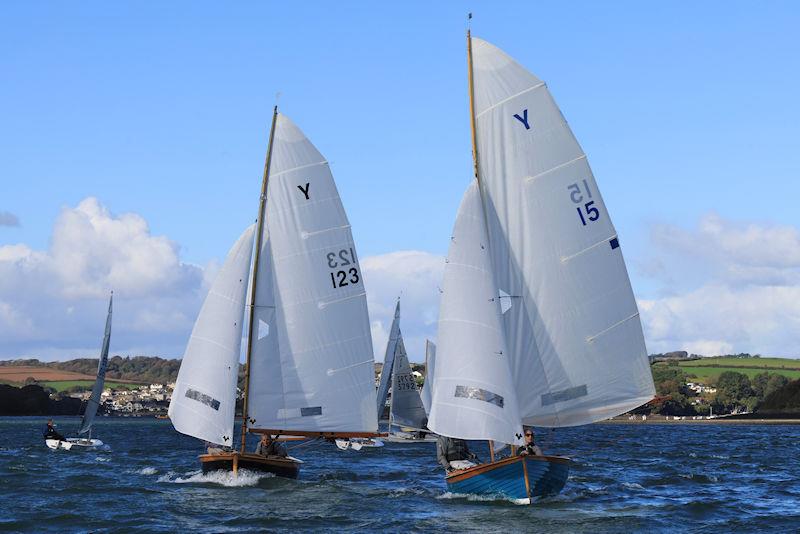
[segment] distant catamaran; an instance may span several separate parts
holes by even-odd
[[[196,322],[184,356],[168,413],[176,430],[225,448],[199,456],[203,471],[253,469],[296,478],[302,461],[291,457],[263,456],[244,452],[246,432],[283,436],[324,437],[373,437],[378,432],[375,410],[374,361],[365,292],[350,227],[327,162],[297,126],[274,108],[256,226],[248,228],[232,248],[211,289]],[[238,452],[230,449],[234,442],[233,430],[240,347],[245,308],[249,315],[241,444]],[[245,304],[252,255],[249,304]]]
[[[523,424],[550,427],[583,425],[626,412],[652,399],[655,393],[638,312],[617,237],[585,156],[544,83],[496,47],[467,33],[470,104],[475,178],[467,189],[457,215],[444,276],[429,426],[438,435],[520,446]],[[445,481],[453,493],[495,494],[524,500],[560,492],[568,477],[569,459],[549,456],[517,456],[496,460],[490,442],[491,462],[448,474]]]
[[[92,438],[92,428],[100,403],[107,368],[111,331],[113,299],[113,291],[110,297],[104,334],[96,377],[90,397],[85,406],[80,428],[78,434],[86,436],[74,438],[69,438],[65,441],[46,439],[46,445],[52,449],[63,449],[70,450],[74,447],[81,449],[90,449],[104,445],[101,440]]]

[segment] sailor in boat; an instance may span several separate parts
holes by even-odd
[[[518,454],[520,456],[530,455],[535,456],[543,456],[543,452],[535,443],[535,438],[533,428],[525,429],[525,445],[520,447]]]
[[[448,473],[454,470],[466,469],[475,466],[480,462],[475,454],[470,452],[466,441],[462,439],[448,437],[440,435],[437,440],[437,460],[445,469]]]
[[[43,433],[45,440],[51,440],[66,441],[66,438],[58,432],[55,428],[54,422],[51,418],[47,423],[47,427]]]
[[[284,458],[288,456],[285,446],[281,443],[277,441],[267,434],[263,434],[261,439],[256,448],[255,454],[266,456],[276,456]]]

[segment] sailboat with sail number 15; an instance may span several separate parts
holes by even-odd
[[[544,83],[499,49],[485,41],[473,38],[467,31],[470,107],[475,178],[467,189],[457,215],[444,274],[429,429],[450,438],[490,441],[491,462],[462,469],[458,463],[445,479],[451,493],[494,495],[530,503],[533,498],[557,494],[565,486],[571,460],[555,456],[514,455],[514,446],[522,445],[523,425],[557,427],[583,425],[621,414],[651,400],[655,394],[638,311],[616,234],[585,156]],[[512,444],[510,457],[494,459],[497,444]]]
[[[364,286],[350,227],[327,161],[297,127],[274,108],[256,225],[247,229],[230,252],[213,285],[196,322],[183,359],[168,413],[176,430],[218,446],[199,456],[203,471],[251,469],[296,479],[302,461],[290,456],[253,454],[245,451],[246,432],[270,435],[275,441],[290,436],[303,438],[370,437],[378,435],[373,352]],[[233,449],[233,430],[240,348],[245,308],[249,316],[247,338],[242,428],[239,451]],[[249,303],[244,306],[252,257]]]

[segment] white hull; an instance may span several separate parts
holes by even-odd
[[[395,434],[390,434],[382,439],[385,441],[392,443],[435,443],[437,440],[437,434],[429,433],[423,438],[415,438],[412,434],[404,433],[397,433]]]
[[[104,445],[102,441],[98,439],[72,438],[68,438],[64,441],[49,439],[45,440],[47,447],[54,450],[61,449],[66,450],[70,450],[74,447],[78,450],[87,450],[96,448]]]
[[[364,438],[352,438],[350,439],[336,439],[335,442],[337,447],[341,450],[346,450],[350,449],[355,451],[359,451],[363,448],[376,448],[383,447],[384,443],[380,439]]]

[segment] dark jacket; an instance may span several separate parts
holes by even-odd
[[[517,454],[521,455],[525,454],[533,456],[543,456],[541,449],[535,444],[525,445],[520,447]]]
[[[287,452],[283,444],[279,442],[275,441],[270,441],[269,444],[265,445],[261,442],[259,442],[255,452],[257,454],[267,456],[272,456],[287,457]]]
[[[469,451],[466,441],[460,439],[443,436],[439,436],[437,440],[437,460],[446,470],[450,469],[449,461],[468,460],[477,460],[476,456]]]
[[[48,425],[44,431],[43,435],[46,440],[49,439],[57,440],[61,441],[65,441],[65,437],[56,431],[54,427]]]

